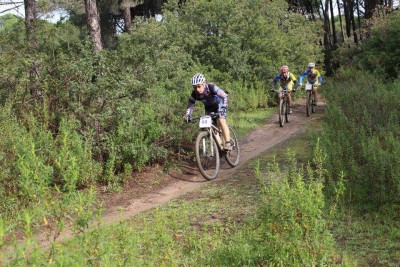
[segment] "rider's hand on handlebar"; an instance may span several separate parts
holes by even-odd
[[[185,117],[184,120],[185,123],[189,123],[192,122],[192,117],[188,115],[188,116]]]

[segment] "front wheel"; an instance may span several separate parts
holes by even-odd
[[[310,115],[312,111],[311,111],[313,107],[312,95],[310,90],[308,90],[306,94],[306,112],[307,116],[311,116]]]
[[[283,127],[285,120],[286,107],[284,103],[283,98],[280,98],[279,103],[279,122],[281,127]]]
[[[290,113],[289,112],[290,108],[289,107],[288,96],[285,96],[285,98],[286,98],[284,102],[285,108],[285,122],[289,122]]]
[[[208,180],[212,180],[216,178],[218,174],[220,166],[220,160],[218,148],[216,143],[212,137],[208,132],[204,131],[200,132],[196,139],[195,150],[197,164],[202,175]]]
[[[231,126],[227,126],[229,127],[231,141],[232,149],[231,151],[227,151],[225,155],[225,158],[228,163],[231,167],[234,167],[238,165],[239,164],[240,156],[240,148],[238,138],[236,133],[232,127]]]
[[[316,105],[315,107],[316,103],[315,96],[315,92],[313,92],[311,97],[312,101],[312,104],[311,109],[312,113],[316,113],[315,112]]]

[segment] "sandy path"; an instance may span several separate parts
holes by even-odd
[[[293,112],[289,123],[285,123],[284,127],[280,127],[277,114],[273,115],[269,120],[266,120],[266,124],[254,130],[240,140],[241,152],[240,164],[236,168],[231,168],[226,164],[222,165],[219,175],[215,180],[227,179],[232,175],[244,164],[250,160],[264,153],[270,149],[285,142],[286,141],[303,133],[306,129],[305,124],[310,121],[318,119],[320,116],[324,107],[318,107],[317,113],[307,117],[305,111],[304,100],[300,100],[293,106]],[[170,182],[165,186],[143,196],[139,198],[125,198],[125,200],[117,205],[108,207],[104,212],[101,222],[101,226],[111,225],[130,218],[133,216],[167,202],[199,188],[204,184],[214,182],[205,180],[199,172],[187,173],[180,173],[176,172],[168,174]],[[38,234],[37,239],[38,243],[44,247],[48,247],[51,243],[49,240],[49,232]],[[73,234],[68,228],[57,237],[56,241],[63,241],[73,236]],[[98,221],[94,224],[98,225]]]

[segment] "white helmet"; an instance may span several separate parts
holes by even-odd
[[[193,86],[201,84],[205,82],[205,78],[203,74],[199,73],[198,73],[193,76],[191,81],[192,85]]]
[[[308,68],[315,68],[315,63],[312,63],[312,62],[308,64]]]

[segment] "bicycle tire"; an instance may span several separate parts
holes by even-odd
[[[287,96],[285,96],[286,100],[285,98],[285,121],[288,122],[289,122],[290,113],[289,112],[289,103],[287,98],[289,97]]]
[[[312,101],[311,112],[314,113],[315,113],[315,108],[316,110],[315,105],[315,101],[316,103],[315,97],[315,93],[313,90],[312,97]]]
[[[204,131],[199,133],[196,139],[195,147],[196,161],[199,169],[204,178],[208,180],[212,180],[216,178],[218,174],[220,167],[220,160],[218,148],[216,143],[214,139],[210,136],[209,132]]]
[[[310,116],[311,111],[312,107],[312,104],[311,91],[307,91],[306,96],[306,112],[307,116]]]
[[[225,158],[228,163],[231,167],[235,167],[239,164],[240,158],[240,147],[238,138],[236,133],[232,127],[230,126],[228,126],[229,128],[231,140],[231,144],[233,142],[231,151],[227,151],[225,155]]]
[[[284,122],[285,106],[283,102],[283,98],[280,98],[279,105],[279,123],[281,127],[283,127],[285,120]]]

